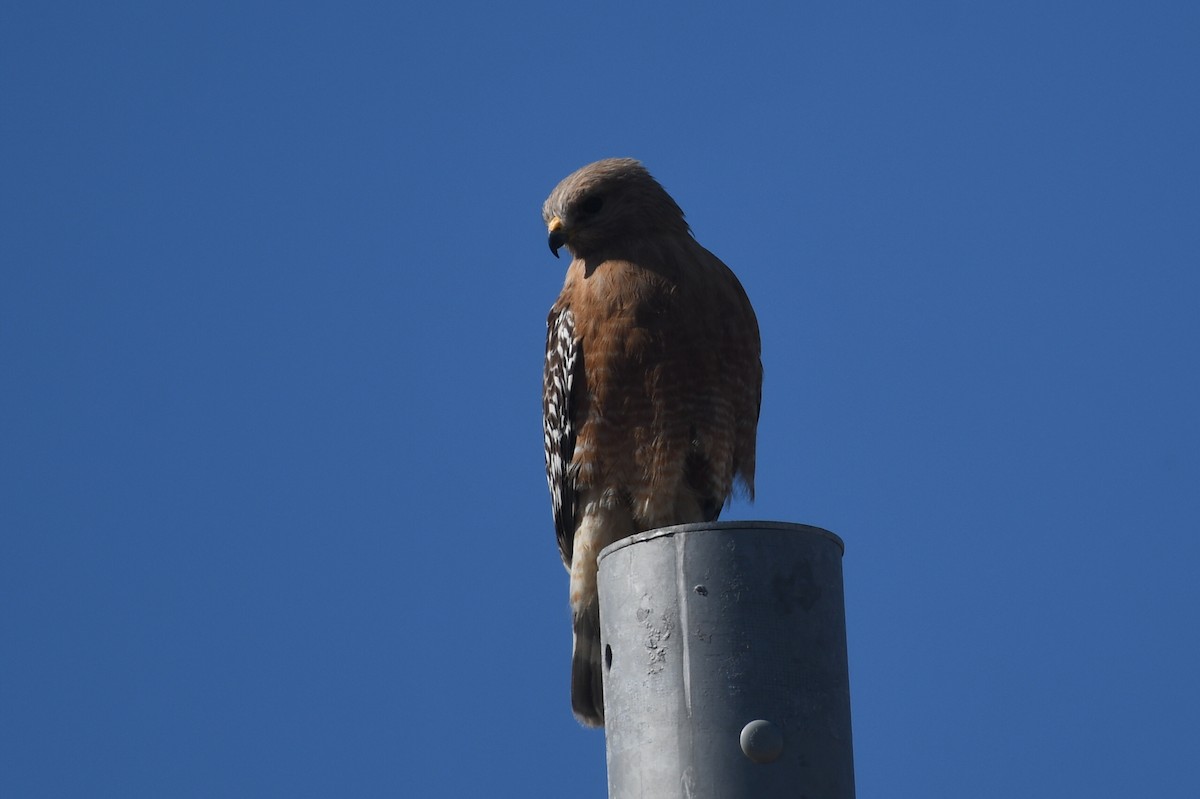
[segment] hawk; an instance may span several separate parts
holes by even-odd
[[[757,319],[741,284],[729,268],[694,239],[680,207],[640,163],[631,159],[606,159],[581,168],[558,184],[542,207],[553,254],[565,245],[573,257],[560,295],[549,312],[543,390],[545,462],[559,550],[569,574],[573,633],[571,696],[573,712],[584,726],[603,726],[604,719],[596,561],[601,548],[632,534],[666,525],[716,520],[738,483],[752,499],[762,373]]]

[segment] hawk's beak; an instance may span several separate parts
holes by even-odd
[[[557,259],[559,256],[558,251],[567,241],[567,235],[564,224],[560,218],[556,216],[548,222],[548,232],[549,230],[548,243],[551,251]]]

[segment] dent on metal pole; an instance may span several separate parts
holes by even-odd
[[[723,799],[793,797],[852,799],[854,786],[840,538],[827,531],[804,525],[774,522],[716,522],[662,528],[619,541],[600,553],[599,577],[609,799]]]

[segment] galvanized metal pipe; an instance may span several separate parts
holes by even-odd
[[[604,679],[609,799],[769,799],[776,797],[853,799],[854,785],[840,538],[820,528],[780,522],[716,522],[663,528],[619,541],[601,552],[599,574],[601,626],[606,665]]]

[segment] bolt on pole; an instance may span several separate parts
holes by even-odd
[[[843,544],[837,536],[820,528],[781,522],[715,522],[659,528],[612,544],[599,555],[599,587],[603,657],[609,799],[771,799],[775,797],[854,799],[854,785],[845,619],[841,563]]]

